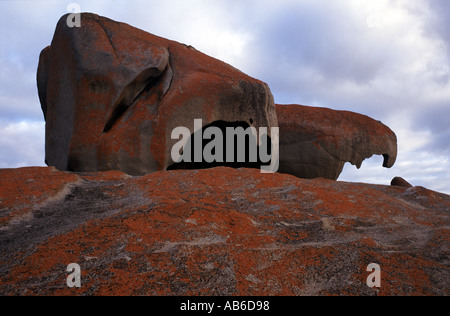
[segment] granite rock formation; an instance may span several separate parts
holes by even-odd
[[[375,155],[384,155],[384,161],[383,166],[389,168],[394,165],[397,155],[397,139],[395,133],[382,123],[363,115],[346,111],[340,111],[323,108],[298,105],[276,105],[278,121],[280,132],[280,165],[279,172],[291,174],[303,178],[314,178],[319,177],[336,180],[342,171],[345,163],[349,162],[359,168],[364,160]]]
[[[58,171],[54,168],[0,169],[0,295],[294,295],[449,295],[450,271],[450,196],[418,187],[407,188],[392,186],[342,182],[323,179],[302,179],[286,174],[262,174],[256,169],[237,169],[220,167],[208,170],[183,170],[159,172],[144,176],[134,177],[115,171],[99,173],[74,173]],[[82,273],[81,288],[68,288],[66,267],[72,263],[80,264]],[[366,268],[374,262],[381,267],[381,288],[368,288],[366,281],[370,273]]]
[[[46,163],[61,170],[86,171],[119,170],[136,176],[166,169],[174,164],[171,157],[171,149],[178,140],[171,140],[171,133],[175,127],[187,127],[194,133],[194,119],[202,119],[204,126],[220,122],[241,123],[256,127],[272,127],[277,126],[276,112],[272,95],[267,84],[248,76],[231,66],[204,54],[189,46],[155,36],[126,24],[85,12],[81,16],[81,27],[67,27],[67,15],[63,16],[57,25],[51,45],[42,51],[37,74],[39,96],[46,121]]]
[[[128,25],[89,13],[81,14],[81,27],[68,27],[65,15],[58,22],[51,45],[41,52],[37,75],[38,91],[46,123],[46,163],[61,170],[76,171],[98,171],[117,170],[133,175],[142,175],[169,169],[194,169],[225,164],[177,164],[172,160],[171,150],[178,141],[170,136],[175,127],[188,127],[192,136],[196,131],[193,120],[201,119],[203,128],[214,126],[223,129],[227,127],[267,127],[270,136],[272,127],[280,127],[280,171],[304,178],[320,177],[337,180],[346,162],[350,162],[359,168],[363,160],[375,154],[385,155],[384,167],[391,167],[396,160],[397,148],[395,133],[381,123],[356,113],[295,105],[274,105],[273,97],[267,84],[246,75],[231,66],[197,51],[192,47],[155,36]],[[261,164],[244,163],[233,167],[260,167]]]
[[[411,184],[404,179],[400,177],[396,177],[391,181],[391,185],[394,186],[396,186],[408,188],[414,187]]]

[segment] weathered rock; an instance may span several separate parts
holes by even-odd
[[[380,122],[363,115],[346,111],[340,111],[323,108],[298,105],[276,105],[278,121],[280,130],[280,165],[279,172],[291,174],[303,178],[314,178],[319,177],[337,180],[347,161],[360,168],[363,161],[375,155],[384,155],[384,161],[383,166],[389,168],[394,165],[397,155],[397,139],[395,133]]]
[[[396,177],[391,181],[391,185],[394,186],[396,186],[408,188],[414,187],[411,184],[404,179],[400,177]]]
[[[307,180],[284,174],[262,174],[256,169],[219,168],[204,170],[160,172],[140,177],[131,177],[119,172],[73,174],[46,168],[0,170],[0,295],[290,295],[449,295],[450,269],[450,196],[418,187],[408,188],[339,182],[322,179]],[[66,266],[71,263],[78,263],[82,270],[81,288],[68,289]],[[381,289],[372,289],[367,286],[367,266],[372,263],[379,264],[382,270]]]
[[[174,163],[171,158],[171,149],[178,140],[171,140],[171,132],[175,127],[184,126],[194,132],[194,119],[202,119],[204,127],[218,121],[231,122],[244,122],[257,128],[277,126],[276,113],[272,95],[266,84],[250,77],[227,64],[206,55],[189,46],[155,36],[123,23],[119,23],[93,14],[81,14],[81,27],[69,28],[66,23],[67,15],[62,17],[58,23],[51,45],[42,51],[37,76],[39,95],[46,122],[46,163],[61,170],[83,171],[118,170],[135,175],[140,175],[166,169]]]

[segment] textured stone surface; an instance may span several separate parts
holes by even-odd
[[[46,121],[46,163],[61,170],[84,171],[120,170],[133,175],[140,175],[166,169],[173,164],[170,153],[173,146],[178,140],[171,140],[171,132],[175,127],[184,126],[194,132],[194,119],[202,119],[204,127],[217,121],[232,122],[244,122],[257,128],[277,126],[276,114],[272,94],[266,84],[248,76],[231,66],[197,51],[192,47],[158,37],[123,23],[119,23],[93,14],[81,14],[81,27],[68,28],[65,15],[58,22],[51,45],[42,51],[37,76],[39,96]]]
[[[401,187],[350,183],[320,179],[309,180],[281,174],[264,175],[255,169],[221,169],[160,172],[140,177],[132,177],[120,172],[70,174],[50,168],[0,169],[0,295],[19,295],[449,295],[450,269],[450,196],[418,187],[405,188]],[[66,266],[71,263],[79,263],[82,270],[82,288],[69,289],[66,285]],[[372,263],[380,264],[382,280],[381,289],[371,289],[366,286],[367,266]]]
[[[404,179],[400,177],[396,177],[391,181],[391,185],[394,186],[396,186],[408,188],[414,187],[411,184]]]
[[[314,178],[319,177],[337,180],[347,161],[360,168],[363,161],[375,155],[384,155],[384,167],[392,167],[396,161],[397,153],[397,139],[395,133],[380,122],[363,115],[346,111],[339,111],[323,108],[298,105],[277,105],[277,114],[280,131],[280,165],[279,172],[291,174],[303,178]]]

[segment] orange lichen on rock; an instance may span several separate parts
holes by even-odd
[[[186,127],[194,134],[193,123],[195,119],[202,119],[204,126],[220,121],[229,122],[252,122],[256,128],[277,126],[276,112],[273,97],[267,84],[251,77],[231,66],[183,44],[156,36],[126,24],[90,13],[81,13],[81,28],[71,28],[66,24],[67,14],[58,21],[51,45],[42,51],[37,74],[37,84],[42,108],[46,122],[46,163],[59,169],[81,172],[119,170],[134,175],[142,175],[167,169],[175,163],[171,156],[171,148],[178,142],[170,137],[176,127]]]
[[[0,228],[9,222],[29,219],[32,215],[30,211],[54,200],[64,198],[70,187],[81,180],[79,176],[70,173],[60,172],[53,168],[28,167],[30,168],[10,169],[0,169]]]
[[[46,168],[0,170],[2,204],[16,209],[49,198],[71,183],[63,198],[35,205],[27,222],[5,223],[0,232],[0,294],[5,295],[448,295],[449,270],[448,260],[450,196],[422,188],[407,188],[339,182],[321,179],[307,180],[281,174],[264,175],[255,169],[235,169],[223,167],[205,170],[158,172],[148,176],[132,177],[118,172],[73,174]],[[82,273],[82,288],[70,288],[66,285],[67,267],[71,263],[79,263]],[[367,266],[374,262],[381,266],[382,288],[374,289],[367,287]],[[1,219],[8,216],[2,207]]]
[[[384,155],[384,161],[383,166],[389,168],[394,165],[397,155],[397,138],[394,132],[382,123],[364,115],[347,111],[339,111],[325,108],[294,105],[276,105],[278,119],[280,131],[280,172],[295,175],[302,178],[314,178],[319,177],[336,180],[342,172],[345,163],[349,162],[359,168],[364,160],[375,155]]]

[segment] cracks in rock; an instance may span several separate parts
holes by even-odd
[[[23,249],[23,255],[31,254],[38,245],[56,236],[65,234],[76,229],[87,222],[105,219],[115,216],[120,216],[121,213],[137,211],[148,206],[152,207],[152,201],[133,190],[126,188],[125,181],[94,182],[85,180],[71,187],[64,198],[55,200],[33,210],[32,217],[29,221],[18,224],[5,231],[0,231],[0,255],[13,266],[20,257],[15,258],[15,249]],[[2,266],[0,270],[0,276],[8,270],[8,266]],[[118,194],[121,190],[125,190],[126,194]]]
[[[163,90],[163,94],[160,99],[164,98],[164,97],[170,89],[173,81],[174,76],[173,67],[172,55],[170,49],[170,47],[167,47],[168,55],[168,64],[166,70],[168,71],[167,75],[171,78],[168,81],[164,80]],[[164,72],[163,75],[164,77]],[[166,85],[167,83],[167,87]]]
[[[107,30],[103,24],[99,21],[97,21],[98,25],[101,27],[107,38],[110,44],[110,45],[112,48],[116,57],[118,56],[117,51],[114,44],[113,43]]]
[[[172,71],[169,64],[168,64],[163,72],[158,75],[159,70],[155,67],[146,69],[139,74],[123,91],[112,113],[103,130],[103,134],[109,132],[125,113],[129,109],[134,106],[144,93],[149,92],[153,88],[159,86],[160,84],[167,76],[172,77]],[[164,97],[165,93],[159,97],[159,102]],[[138,87],[142,85],[142,89]],[[169,86],[165,92],[171,87]],[[132,91],[138,91],[135,93]],[[141,79],[146,78],[148,79]]]

